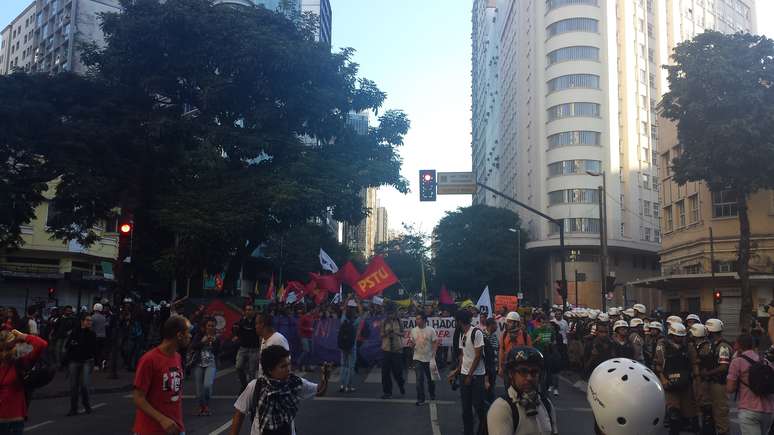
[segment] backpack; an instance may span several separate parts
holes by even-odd
[[[252,406],[250,412],[250,418],[253,422],[257,416],[257,409],[260,396],[261,392],[258,380],[256,380],[254,389]],[[292,425],[289,423],[275,430],[271,430],[267,428],[263,428],[261,431],[262,435],[292,435]]]
[[[518,433],[518,427],[520,422],[520,418],[518,410],[517,405],[512,399],[507,392],[502,397],[508,404],[510,408],[513,424],[514,433]],[[554,433],[555,424],[552,417],[552,405],[548,398],[541,394],[539,394],[540,399],[547,412],[549,419],[551,427],[551,432]],[[485,431],[485,435],[488,435],[488,427]]]
[[[774,394],[774,368],[760,357],[758,361],[755,361],[745,355],[739,355],[743,358],[751,365],[748,371],[749,380],[749,385],[742,383],[748,387],[756,396],[766,396]]]
[[[339,349],[346,351],[350,351],[354,347],[355,343],[355,329],[353,324],[351,320],[347,319],[340,325],[338,335],[337,342]]]
[[[676,349],[667,342],[666,347],[663,373],[668,381],[667,385],[664,385],[664,389],[668,391],[677,391],[687,389],[691,384],[691,365],[686,348]]]

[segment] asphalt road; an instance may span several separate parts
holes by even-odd
[[[420,407],[415,406],[415,388],[414,375],[410,374],[405,396],[397,394],[390,400],[381,400],[380,368],[358,374],[355,393],[338,393],[338,373],[334,372],[328,396],[302,402],[296,421],[297,435],[367,434],[380,435],[458,435],[462,433],[462,424],[458,394],[445,383],[438,385],[437,400]],[[34,400],[31,406],[30,419],[24,432],[32,434],[79,435],[112,434],[130,434],[134,413],[134,409],[128,392],[96,395],[92,399],[93,414],[65,417],[69,407],[69,398]],[[227,369],[218,373],[212,405],[213,416],[198,417],[193,383],[187,381],[184,385],[184,405],[186,434],[228,434],[234,401],[240,391],[239,383],[233,369]],[[559,398],[552,398],[558,413],[558,425],[561,434],[593,434],[593,419],[581,384],[571,385],[567,379],[562,379]],[[250,434],[247,422],[240,434]],[[308,375],[309,380],[314,380],[317,375]]]

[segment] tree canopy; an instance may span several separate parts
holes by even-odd
[[[425,270],[425,281],[428,289],[431,281],[429,236],[410,225],[404,225],[403,233],[391,240],[378,244],[375,249],[375,254],[384,256],[386,262],[401,281],[406,290],[410,292],[419,292],[421,288],[422,270]]]

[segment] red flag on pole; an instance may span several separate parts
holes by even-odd
[[[298,299],[301,299],[306,293],[304,284],[298,281],[291,281],[286,284],[286,289],[288,293],[292,292],[296,293]]]
[[[268,300],[273,300],[275,296],[274,278],[273,274],[267,291],[266,298]]]
[[[389,267],[384,260],[383,256],[379,255],[372,258],[367,269],[358,280],[354,288],[358,296],[362,299],[367,299],[382,293],[385,289],[399,282],[398,279]]]
[[[441,287],[439,299],[439,304],[449,305],[454,304],[454,300],[451,296],[445,284]]]
[[[351,261],[348,261],[339,271],[336,275],[337,275],[340,281],[341,282],[353,288],[355,288],[360,277],[360,274],[357,269]]]
[[[335,275],[321,275],[313,274],[313,278],[316,284],[316,287],[319,289],[325,290],[330,293],[338,293],[340,288],[340,283],[339,278]]]

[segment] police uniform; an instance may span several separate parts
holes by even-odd
[[[733,352],[732,346],[721,338],[717,340],[712,341],[709,346],[705,346],[709,351],[705,350],[705,355],[700,361],[702,373],[706,370],[713,370],[724,365],[725,369],[722,373],[709,376],[702,376],[702,380],[707,384],[708,397],[702,399],[702,405],[711,407],[715,427],[717,435],[724,435],[730,433],[729,412],[728,399],[725,388],[727,374]]]
[[[596,336],[592,342],[589,357],[586,361],[586,373],[590,375],[593,370],[601,363],[616,356],[614,353],[614,344],[609,336]]]
[[[628,339],[631,344],[633,348],[633,359],[639,362],[644,363],[644,339],[640,333],[636,331],[630,333]]]
[[[710,392],[710,384],[708,380],[701,376],[700,382],[696,383],[699,389],[697,396],[699,401],[703,420],[702,427],[713,427],[714,423],[712,412],[712,402]],[[692,338],[693,345],[696,349],[699,362],[700,370],[707,370],[712,368],[713,353],[712,350],[712,344],[708,338],[704,337]]]
[[[678,344],[666,337],[661,337],[656,345],[653,360],[653,369],[662,379],[665,389],[665,396],[667,408],[667,418],[670,423],[670,434],[679,434],[680,428],[680,417],[695,421],[698,414],[693,388],[692,381],[699,379],[698,357],[695,348],[689,344],[682,345]],[[667,360],[674,361],[680,358],[682,352],[687,356],[686,367],[690,373],[687,385],[682,388],[668,388],[669,382],[663,382],[668,375],[665,371]]]

